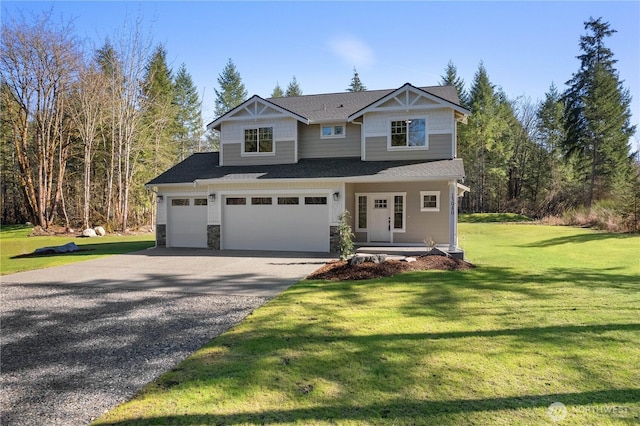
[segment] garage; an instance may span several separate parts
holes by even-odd
[[[329,209],[327,197],[307,194],[285,195],[229,195],[224,197],[222,221],[222,249],[322,252],[329,252]]]
[[[169,199],[168,210],[167,246],[172,247],[180,247],[203,248],[207,248],[207,198],[193,197],[173,197]]]

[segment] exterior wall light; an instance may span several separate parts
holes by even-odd
[[[333,200],[336,201],[339,199],[340,193],[338,192],[334,192],[333,195]]]
[[[157,203],[163,203],[164,199],[164,196],[162,195],[157,195]]]
[[[214,202],[215,202],[216,196],[216,194],[214,193],[210,193],[208,197],[209,201]]]

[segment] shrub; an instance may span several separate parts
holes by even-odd
[[[350,214],[346,209],[339,217],[339,244],[340,260],[346,260],[350,256],[354,254],[354,248],[353,241],[354,235],[351,227],[349,223],[350,221]]]

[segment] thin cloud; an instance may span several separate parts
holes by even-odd
[[[370,46],[361,40],[351,36],[338,36],[329,41],[329,46],[332,51],[350,65],[357,67],[367,67],[373,64],[374,60],[374,53]]]

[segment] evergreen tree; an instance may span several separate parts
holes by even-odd
[[[291,81],[287,87],[285,94],[286,97],[299,96],[303,94],[302,90],[298,83],[296,78],[295,75],[294,75]]]
[[[142,86],[144,101],[144,113],[143,117],[144,129],[144,134],[151,147],[142,154],[147,158],[152,157],[148,160],[153,166],[146,170],[155,176],[174,163],[176,150],[171,143],[176,117],[176,109],[174,103],[174,87],[171,72],[166,61],[166,51],[163,46],[158,46],[153,53],[145,69],[144,81]]]
[[[468,173],[469,183],[474,187],[466,203],[469,210],[479,212],[497,209],[497,205],[492,205],[491,198],[499,198],[506,193],[506,189],[502,187],[506,171],[505,157],[506,153],[504,136],[510,121],[509,115],[513,113],[503,93],[496,90],[494,86],[490,81],[482,61],[475,74],[469,97],[469,103],[472,112],[465,130],[466,135],[464,143],[460,145],[460,155],[470,167]]]
[[[467,102],[467,95],[464,80],[458,76],[457,72],[457,68],[450,59],[445,69],[445,75],[441,76],[440,85],[445,86],[455,86],[458,96],[460,100],[460,105],[466,108],[468,107]]]
[[[272,98],[279,98],[284,96],[284,93],[278,82],[277,82],[275,87],[271,95]]]
[[[630,110],[631,96],[623,86],[614,66],[616,62],[612,51],[605,46],[605,39],[617,32],[601,19],[591,19],[584,24],[588,34],[580,37],[580,48],[582,52],[577,58],[582,62],[580,68],[567,83],[569,87],[564,94],[564,114],[566,135],[562,145],[565,155],[572,159],[577,175],[586,183],[585,194],[585,203],[588,207],[596,200],[609,197],[614,187],[630,178],[631,168],[629,138],[635,133],[635,127],[630,124]]]
[[[367,90],[366,86],[362,83],[359,77],[359,75],[355,67],[354,66],[353,72],[354,70],[354,74],[351,80],[351,82],[349,86],[346,90],[349,92],[356,92],[365,91]]]
[[[191,75],[187,72],[186,65],[183,63],[178,70],[174,82],[174,103],[177,109],[176,114],[176,129],[174,133],[174,137],[178,146],[178,161],[182,160],[191,154],[202,150],[202,139],[204,131],[202,123],[201,104],[197,89],[193,82]]]
[[[218,118],[245,101],[248,93],[241,79],[240,75],[231,59],[229,59],[228,62],[217,80],[220,88],[220,90],[214,89],[216,95],[215,104],[215,113]]]

